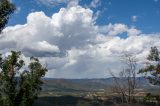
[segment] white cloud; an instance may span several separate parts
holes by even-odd
[[[100,26],[99,29],[100,32],[104,33],[108,36],[115,36],[126,32],[128,35],[129,36],[136,36],[140,34],[141,32],[142,31],[135,29],[137,28],[131,27],[130,29],[127,25],[119,23],[115,24],[110,24],[112,23],[109,24],[104,26]]]
[[[154,0],[154,2],[158,2],[160,0]]]
[[[101,5],[101,0],[92,0],[88,7],[92,8],[96,8]]]
[[[141,31],[136,29],[137,28],[132,27],[131,28],[127,30],[128,35],[131,36],[140,35],[141,33]]]
[[[135,15],[133,16],[132,17],[132,21],[135,22],[136,22],[138,18],[139,17]]]
[[[35,0],[39,3],[47,6],[54,6],[59,5],[63,3],[67,3],[67,0]]]
[[[68,4],[71,5],[77,5],[79,1],[80,0],[36,0],[37,3],[48,6],[55,6],[63,4],[67,4],[68,6]]]
[[[21,11],[21,7],[17,7],[15,13],[17,14]]]
[[[59,12],[52,15],[54,16],[50,17],[46,16],[43,12],[34,12],[29,14],[27,18],[27,23],[23,25],[18,25],[11,27],[7,27],[3,32],[0,37],[0,43],[4,46],[0,46],[1,50],[6,48],[9,49],[17,49],[22,51],[28,56],[44,56],[41,54],[47,53],[47,57],[50,54],[52,57],[56,52],[56,57],[59,50],[59,54],[64,54],[61,52],[64,52],[69,49],[74,48],[72,47],[80,48],[88,44],[91,40],[95,39],[96,35],[96,27],[94,26],[93,13],[90,9],[85,9],[79,6],[72,6],[74,7],[61,8]],[[40,53],[40,51],[42,51],[45,53]]]
[[[142,36],[131,36],[125,39],[122,39],[118,37],[106,38],[105,43],[103,40],[102,42],[95,45],[89,45],[86,47],[82,49],[76,49],[74,48],[70,50],[68,50],[68,54],[67,57],[63,58],[63,62],[61,66],[60,64],[61,67],[56,67],[56,71],[54,68],[54,77],[73,78],[97,78],[106,77],[110,76],[109,73],[110,70],[117,74],[120,71],[125,67],[125,63],[124,65],[121,60],[122,60],[124,53],[134,53],[134,55],[138,60],[139,63],[143,63],[145,60],[149,52],[151,46],[157,45],[157,42],[158,44],[160,38],[159,38],[154,35],[150,36],[144,35],[140,35]]]
[[[66,6],[70,7],[77,6],[79,4],[79,0],[69,0],[68,3],[68,5]]]
[[[111,24],[100,26],[96,25],[92,10],[83,8],[78,5],[73,5],[65,8],[61,8],[59,12],[55,13],[50,17],[46,16],[43,12],[34,12],[29,14],[27,18],[27,23],[23,25],[18,25],[5,28],[0,36],[0,52],[4,54],[11,50],[18,50],[22,51],[24,60],[28,61],[28,56],[38,56],[41,62],[46,65],[49,71],[45,77],[52,77],[75,78],[79,78],[108,77],[109,75],[108,69],[118,74],[124,66],[120,60],[124,52],[134,53],[136,57],[140,60],[145,60],[146,57],[151,46],[156,46],[160,45],[159,41],[160,39],[160,33],[154,34],[144,34],[139,30],[133,27],[129,27],[126,25],[121,23]],[[117,35],[125,33],[129,36],[126,38],[121,38]]]
[[[97,20],[101,13],[101,11],[99,10],[97,11],[96,11],[93,18],[95,19],[93,20]]]

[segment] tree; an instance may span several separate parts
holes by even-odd
[[[11,51],[11,55],[10,55],[7,57],[3,58],[1,54],[0,59],[0,71],[1,69],[0,76],[0,100],[1,106],[31,106],[34,102],[34,101],[37,97],[41,89],[42,82],[41,77],[43,77],[44,76],[47,69],[41,65],[38,59],[33,57],[31,58],[31,62],[28,66],[28,69],[23,71],[21,70],[23,69],[25,65],[23,60],[20,57],[21,53],[19,52]]]
[[[145,68],[142,69],[138,72],[141,73],[145,73],[146,77],[150,82],[151,83],[154,85],[159,85],[160,87],[160,53],[158,49],[156,48],[158,47],[151,47],[150,53],[147,58],[148,61],[149,59],[149,62],[147,62]]]
[[[25,66],[25,65],[24,61],[20,58],[21,54],[20,52],[11,51],[11,55],[5,57],[0,54],[0,105],[3,106],[31,106],[38,95],[41,89],[42,82],[41,77],[43,77],[45,74],[47,70],[46,68],[42,66],[37,58],[31,57],[30,59],[31,61],[27,69]],[[7,23],[10,16],[14,11],[15,10],[15,6],[8,0],[0,0],[0,33],[4,28]],[[22,70],[25,69],[27,70]]]
[[[155,85],[160,86],[160,53],[158,49],[156,48],[158,47],[151,47],[150,53],[147,58],[148,61],[149,59],[149,62],[146,62],[145,66],[146,64],[145,68],[140,69],[139,73],[145,73],[145,77],[148,79],[151,84]],[[149,93],[148,94],[150,95],[146,95],[145,99],[148,98],[151,100],[152,99],[157,100],[157,105],[160,106],[160,95],[153,95]]]
[[[117,78],[111,71],[112,78],[113,76],[114,82],[115,83],[112,87],[112,91],[116,93],[120,96],[122,104],[127,103],[129,105],[133,105],[134,103],[135,98],[134,98],[136,93],[135,90],[137,88],[136,73],[136,67],[137,63],[135,57],[129,54],[126,54],[125,52],[124,58],[123,62],[124,60],[125,63],[127,67],[119,73],[119,75]]]
[[[14,11],[16,9],[14,4],[13,4],[8,0],[0,0],[0,33],[4,28],[5,26],[8,22],[10,16]]]

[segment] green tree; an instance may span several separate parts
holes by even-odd
[[[5,57],[0,54],[0,106],[31,106],[38,95],[41,89],[42,82],[41,77],[43,77],[45,74],[47,70],[46,68],[42,66],[37,58],[32,57],[31,60],[30,64],[29,64],[27,69],[25,66],[24,61],[20,58],[21,54],[20,52],[11,51],[11,55]],[[15,6],[8,0],[0,0],[0,33],[4,28],[7,23],[10,16],[14,11],[15,10]],[[27,70],[22,70],[25,69]]]
[[[147,58],[150,62],[148,62],[146,63],[146,67],[140,70],[139,73],[145,73],[146,78],[150,81],[151,84],[160,86],[160,53],[158,49],[156,48],[158,47],[151,47],[150,53]],[[160,106],[160,95],[153,95],[149,93],[148,93],[144,99],[145,100],[155,100],[157,101],[157,105]]]
[[[5,26],[8,22],[10,16],[14,11],[16,9],[14,4],[12,3],[8,0],[0,0],[0,33],[2,31]]]
[[[0,76],[0,100],[1,106],[31,106],[34,102],[35,98],[36,100],[41,89],[42,82],[41,77],[43,77],[44,76],[47,69],[41,65],[38,59],[33,57],[31,58],[31,62],[28,66],[27,70],[22,71],[22,70],[25,66],[24,62],[20,57],[21,53],[19,52],[11,51],[11,55],[8,55],[10,56],[3,58],[5,57],[0,56],[0,71],[1,69]]]
[[[148,80],[149,78],[150,83],[154,84],[155,85],[159,85],[160,87],[160,53],[158,49],[156,48],[158,47],[151,47],[150,53],[147,58],[150,62],[147,62],[146,67],[140,70],[139,73],[145,73],[147,78]]]

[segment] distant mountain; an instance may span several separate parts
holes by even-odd
[[[109,89],[115,84],[114,82],[114,78],[110,77],[112,78],[96,79],[60,79],[48,78],[44,78],[43,81],[44,81],[43,88],[44,91],[52,90],[52,91],[56,90],[54,91],[65,91],[69,92],[80,91],[91,91],[103,89]],[[151,89],[156,88],[156,86],[152,86],[145,78],[139,77],[137,78],[136,79],[136,80],[138,88],[147,89]],[[118,82],[119,80],[121,84],[122,83],[127,80],[125,79],[127,78],[118,78]]]

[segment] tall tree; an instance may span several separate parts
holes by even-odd
[[[141,73],[145,73],[146,78],[150,81],[151,84],[155,85],[160,86],[160,53],[158,49],[156,48],[158,47],[151,47],[150,53],[147,58],[148,61],[149,59],[149,62],[147,62],[145,68],[142,69],[138,72]],[[150,100],[157,101],[157,106],[160,106],[160,96],[159,94],[155,95],[153,95],[149,93],[148,93],[144,99],[147,100],[147,99]]]
[[[28,66],[27,70],[22,71],[23,67],[25,66],[24,62],[20,57],[20,52],[11,51],[11,55],[10,55],[7,57],[0,56],[0,71],[1,69],[0,76],[0,100],[1,106],[31,106],[34,102],[34,101],[38,96],[39,93],[41,89],[42,82],[41,77],[43,77],[44,76],[47,69],[41,65],[38,59],[33,57],[31,58],[31,62]]]
[[[149,78],[150,83],[154,84],[155,85],[159,85],[160,87],[160,53],[158,49],[156,48],[158,47],[151,47],[150,53],[147,58],[147,59],[150,61],[146,63],[146,67],[140,70],[139,73],[145,73],[147,78],[148,80]]]
[[[8,0],[0,0],[0,34],[1,32],[4,28],[5,26],[8,22],[10,16],[14,11],[16,9],[14,4],[12,3]]]
[[[30,65],[29,63],[28,68],[25,66],[24,61],[19,57],[21,57],[21,53],[19,52],[11,51],[11,55],[5,57],[0,54],[0,106],[31,106],[34,102],[34,100],[38,97],[39,91],[40,93],[42,83],[43,83],[41,79],[45,74],[47,70],[46,68],[42,66],[37,58],[32,57],[31,60]],[[8,0],[0,0],[0,33],[1,33],[8,21],[11,14],[14,12],[15,8],[14,4],[13,4]],[[22,70],[25,68],[27,70]]]
[[[113,92],[118,94],[120,96],[122,104],[126,103],[130,106],[134,105],[135,95],[136,94],[135,90],[137,87],[136,72],[137,63],[136,58],[132,55],[125,53],[124,56],[123,62],[125,63],[126,67],[121,71],[120,72],[118,77],[114,75],[115,74],[111,72],[111,74],[114,80],[114,85],[113,83],[112,90]]]

